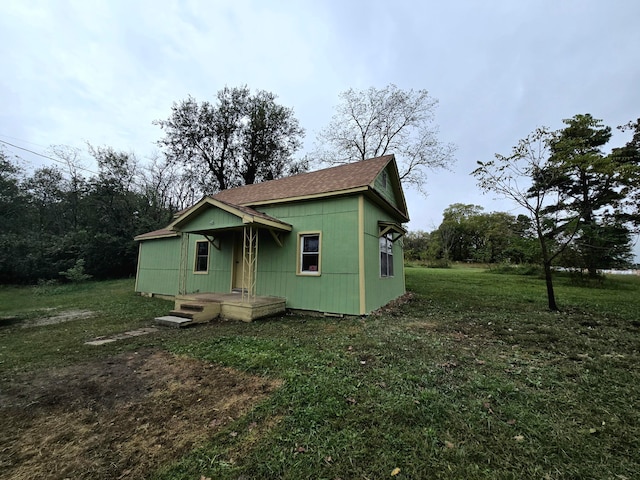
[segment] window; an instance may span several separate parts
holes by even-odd
[[[320,233],[314,233],[312,234],[299,234],[299,274],[314,275],[320,275]]]
[[[382,187],[386,189],[387,187],[388,176],[386,170],[384,170],[381,175],[381,183]]]
[[[209,246],[209,241],[197,241],[195,245],[195,259],[194,272],[201,273],[208,273]]]
[[[394,273],[393,268],[393,246],[392,235],[390,232],[379,237],[380,265],[380,273],[381,277],[393,277]]]

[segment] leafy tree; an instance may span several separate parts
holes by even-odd
[[[87,271],[98,278],[105,278],[126,276],[134,273],[137,249],[133,237],[137,234],[149,229],[150,223],[146,217],[140,214],[148,207],[148,199],[141,195],[138,178],[139,166],[135,155],[117,151],[109,147],[88,147],[98,164],[99,174],[89,181],[90,188],[85,201],[91,206],[90,212],[84,220],[85,229],[92,234],[80,258],[85,258]]]
[[[524,248],[529,238],[522,220],[504,212],[498,212],[484,213],[482,206],[456,203],[447,207],[443,213],[443,221],[433,235],[440,243],[440,254],[445,261],[471,261],[487,263],[510,262],[521,263],[530,260],[531,252]]]
[[[472,249],[471,258],[475,261],[485,263],[493,263],[518,261],[512,257],[513,245],[517,243],[516,225],[516,221],[515,217],[504,212],[493,212],[491,213],[482,213],[470,219],[470,230],[473,232],[472,237]]]
[[[393,153],[398,157],[400,178],[406,184],[411,184],[424,191],[428,170],[446,168],[453,163],[454,145],[445,144],[438,140],[438,130],[434,123],[435,110],[438,102],[428,94],[427,90],[402,90],[392,84],[382,89],[371,88],[361,91],[350,89],[340,94],[340,102],[330,123],[318,136],[317,157],[323,162],[329,164],[347,163]]]
[[[411,231],[406,234],[403,239],[404,243],[404,248],[405,258],[409,260],[423,260],[427,257],[432,241],[431,234],[420,230],[416,231]]]
[[[84,259],[78,259],[73,267],[70,268],[64,271],[58,273],[69,281],[74,283],[78,283],[83,282],[89,280],[92,276],[85,273],[84,269],[85,263]]]
[[[21,179],[22,171],[18,165],[12,162],[4,150],[0,149],[0,233],[12,232],[22,227],[19,220],[23,217],[26,204],[27,198],[21,187]]]
[[[241,134],[240,154],[238,160],[238,172],[244,184],[251,184],[274,179],[281,177],[287,172],[287,167],[299,168],[292,159],[293,154],[301,147],[301,142],[304,132],[293,115],[293,110],[279,105],[275,101],[277,97],[271,93],[260,90],[255,96],[249,97],[247,101],[244,121],[240,130]]]
[[[634,122],[629,122],[625,125],[619,126],[618,129],[624,132],[627,131],[632,131],[632,137],[625,146],[613,149],[612,154],[618,164],[624,165],[625,173],[628,177],[625,190],[626,198],[626,203],[618,214],[619,219],[634,227],[637,234],[640,223],[640,121],[640,117]]]
[[[444,210],[442,222],[436,231],[436,238],[440,240],[442,255],[443,259],[447,262],[451,260],[456,261],[463,261],[469,259],[470,255],[473,233],[471,229],[469,219],[474,216],[479,215],[483,209],[481,206],[457,203],[451,205]]]
[[[524,264],[539,263],[539,249],[535,231],[531,220],[529,216],[520,213],[516,218],[513,227],[514,238],[508,249],[506,256],[513,262],[519,264]]]
[[[630,245],[629,240],[621,244],[625,237],[630,239],[629,231],[624,221],[629,216],[625,211],[629,205],[629,194],[631,190],[637,190],[637,177],[640,160],[636,157],[627,155],[629,150],[617,152],[611,155],[605,155],[601,148],[611,139],[611,128],[603,125],[601,120],[594,119],[590,114],[578,115],[563,121],[567,126],[556,134],[550,144],[552,154],[549,159],[549,168],[554,170],[554,185],[549,185],[561,191],[564,201],[550,207],[550,211],[564,211],[570,216],[579,218],[579,225],[576,237],[577,250],[582,258],[582,266],[586,267],[591,276],[597,276],[597,269],[611,267],[627,260],[630,255]]]
[[[25,186],[29,195],[30,202],[35,208],[37,212],[39,231],[60,234],[65,228],[63,220],[65,207],[64,203],[63,182],[63,175],[61,171],[54,167],[44,167],[36,170],[31,177],[26,180]]]
[[[174,194],[164,192],[163,201],[158,201],[158,194],[147,172],[141,169],[134,154],[120,152],[108,147],[89,147],[89,152],[96,158],[100,170],[98,174],[89,178],[82,177],[78,150],[56,145],[50,153],[66,164],[66,168],[42,167],[26,176],[16,163],[0,150],[0,283],[34,283],[40,280],[65,278],[79,280],[88,275],[97,278],[118,277],[132,275],[135,271],[137,246],[133,239],[134,235],[165,226],[171,217]],[[160,172],[153,179],[164,185],[171,182]]]
[[[54,145],[50,147],[50,154],[58,159],[59,162],[63,163],[67,166],[63,171],[64,183],[62,186],[62,190],[65,196],[63,215],[66,226],[72,230],[78,228],[80,218],[85,212],[81,212],[82,206],[82,200],[86,194],[88,186],[86,180],[80,170],[85,170],[80,159],[80,150],[76,148],[63,145]]]
[[[539,243],[540,260],[544,269],[549,307],[552,311],[558,309],[553,288],[552,263],[560,258],[566,264],[586,265],[592,276],[598,267],[619,265],[629,260],[631,231],[626,223],[637,221],[638,204],[633,202],[637,195],[639,173],[637,145],[632,142],[608,155],[603,154],[601,147],[607,143],[611,135],[610,129],[588,115],[578,115],[566,121],[567,127],[557,132],[552,132],[545,128],[540,128],[519,142],[508,157],[497,154],[495,160],[483,163],[473,172],[483,190],[496,192],[513,201],[528,213]]]
[[[297,167],[292,156],[300,146],[304,132],[291,110],[276,103],[276,95],[260,90],[253,96],[245,85],[239,88],[226,87],[217,93],[215,105],[205,101],[198,103],[192,96],[173,105],[170,117],[166,120],[157,120],[153,123],[165,130],[165,136],[158,143],[164,149],[169,161],[184,166],[191,174],[191,178],[198,179],[198,187],[204,193],[211,193],[244,184],[249,184],[280,177],[286,173],[290,165]]]

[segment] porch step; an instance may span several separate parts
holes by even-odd
[[[159,325],[177,328],[185,327],[193,323],[193,320],[186,318],[173,315],[164,316],[155,318],[155,322]]]
[[[178,317],[191,320],[194,320],[194,313],[197,313],[192,311],[178,310],[171,310],[169,313],[170,316]]]
[[[221,305],[219,301],[203,301],[187,298],[182,298],[178,297],[175,301],[174,308],[170,313],[171,316],[179,317],[191,320],[194,323],[206,323],[216,318],[220,315]]]
[[[185,311],[201,312],[204,311],[204,306],[200,304],[186,303],[180,303],[180,310]]]

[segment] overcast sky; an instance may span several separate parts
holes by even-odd
[[[640,0],[474,0],[420,1],[246,0],[140,1],[98,0],[58,1],[0,0],[0,140],[44,153],[53,144],[85,148],[85,143],[134,152],[141,160],[153,154],[162,132],[151,121],[168,118],[172,104],[191,95],[199,101],[212,100],[220,88],[242,86],[274,92],[281,104],[292,108],[306,132],[304,153],[313,150],[317,132],[328,124],[341,91],[396,84],[401,89],[425,89],[440,102],[436,114],[440,140],[457,145],[456,162],[451,172],[432,172],[426,198],[410,190],[406,192],[411,219],[410,230],[431,230],[439,226],[444,208],[456,202],[483,205],[487,211],[510,211],[511,205],[481,194],[470,174],[478,160],[489,160],[497,153],[507,154],[518,141],[540,125],[561,129],[563,119],[587,112],[613,128],[640,117]],[[7,146],[34,167],[52,163]],[[630,136],[616,132],[609,147],[621,146]]]

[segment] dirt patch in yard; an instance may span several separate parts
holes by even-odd
[[[95,312],[87,310],[70,310],[59,313],[58,315],[34,319],[25,321],[21,326],[24,328],[35,327],[40,326],[57,324],[76,320],[89,318],[95,315]]]
[[[242,373],[231,369],[155,350],[123,354],[103,360],[63,368],[51,369],[0,381],[0,469],[6,479],[31,479],[35,478],[114,479],[144,478],[163,465],[177,459],[206,440],[210,435],[244,414],[280,385],[275,381]]]

